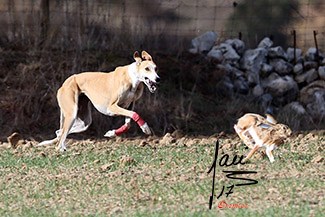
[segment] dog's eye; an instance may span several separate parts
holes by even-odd
[[[149,67],[146,67],[145,69],[146,71],[150,71]]]

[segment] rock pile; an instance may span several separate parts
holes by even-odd
[[[252,96],[261,101],[266,111],[275,108],[288,108],[299,115],[309,115],[312,119],[320,121],[324,119],[325,115],[325,59],[323,54],[315,48],[309,48],[304,56],[302,50],[289,47],[286,51],[280,46],[273,46],[273,42],[268,38],[264,38],[255,49],[245,49],[245,43],[238,39],[230,39],[222,43],[215,45],[217,38],[217,33],[213,32],[208,32],[192,40],[192,46],[189,51],[194,54],[201,54],[204,58],[208,58],[216,63],[216,68],[226,70],[226,75],[218,84],[217,89],[227,96],[241,95]]]

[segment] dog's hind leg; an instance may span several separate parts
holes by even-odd
[[[69,132],[75,121],[77,115],[78,107],[78,92],[74,91],[74,89],[70,87],[71,88],[63,88],[59,89],[57,96],[59,105],[61,109],[61,111],[64,117],[64,120],[63,120],[61,132],[58,133],[62,135],[60,135],[58,140],[57,147],[56,149],[62,151],[66,150],[65,142],[67,135],[71,132]]]
[[[78,106],[77,116],[68,134],[82,132],[88,129],[88,128],[92,122],[91,109],[91,105],[89,99],[83,94],[79,95]]]

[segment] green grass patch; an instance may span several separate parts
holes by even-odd
[[[168,145],[162,145],[151,142],[142,148],[139,140],[119,142],[110,142],[104,141],[92,143],[76,142],[68,146],[68,151],[60,154],[53,149],[39,148],[33,148],[26,150],[1,149],[0,174],[0,216],[105,216],[109,215],[118,216],[321,216],[324,212],[324,163],[313,164],[312,159],[321,154],[319,151],[324,141],[322,137],[309,142],[307,148],[303,146],[304,138],[298,138],[275,151],[276,161],[272,164],[261,154],[253,157],[248,164],[232,166],[227,168],[217,167],[215,193],[212,210],[208,208],[212,187],[212,173],[207,174],[208,169],[212,166],[216,139],[207,138],[207,144],[193,142],[186,146],[176,143]],[[235,186],[232,193],[227,197],[223,195],[217,199],[223,185],[226,187],[241,181],[227,179],[221,170],[253,170],[258,172],[247,177],[258,180],[258,184],[249,186]],[[220,139],[221,150],[219,154],[219,159],[223,153],[228,153],[231,161],[235,154],[247,154],[249,150],[245,149],[237,137],[231,149],[224,147],[232,139]],[[247,204],[248,208],[217,208],[221,201],[231,204]],[[295,146],[293,142],[300,143]]]

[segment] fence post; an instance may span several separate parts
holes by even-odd
[[[314,30],[313,32],[314,36],[314,40],[316,49],[316,58],[318,66],[320,65],[320,61],[318,48],[317,37],[316,37],[318,33],[318,32]]]
[[[296,62],[296,31],[294,30],[292,31],[293,39],[294,53],[294,62],[293,62],[295,66]]]
[[[42,49],[44,48],[44,44],[48,36],[49,25],[50,21],[50,8],[49,10],[50,5],[49,0],[41,0],[41,30],[39,46],[41,50]]]

